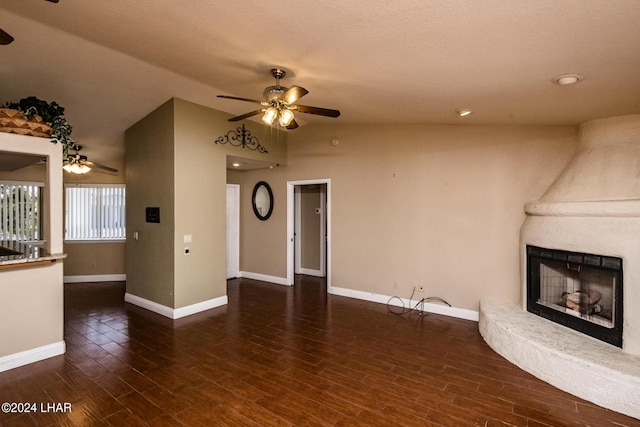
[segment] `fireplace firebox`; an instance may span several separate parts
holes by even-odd
[[[527,246],[527,311],[621,348],[622,346],[623,308],[623,263],[621,258],[616,257],[542,248],[534,246]]]

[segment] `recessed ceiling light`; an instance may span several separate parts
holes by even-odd
[[[457,114],[461,117],[464,117],[469,115],[473,113],[473,111],[469,109],[458,109],[460,110],[456,110]]]
[[[239,167],[240,165],[240,163],[236,163],[238,162],[231,164],[235,167]]]
[[[558,76],[557,76],[552,79],[552,82],[559,85],[570,85],[575,84],[583,80],[584,78],[585,77],[579,74],[563,74]]]

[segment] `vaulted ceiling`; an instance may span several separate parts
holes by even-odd
[[[62,104],[74,129],[74,137],[87,146],[87,154],[104,163],[122,156],[124,130],[162,103],[174,96],[236,115],[256,109],[253,104],[216,98],[220,94],[259,99],[264,88],[274,83],[268,69],[279,66],[289,72],[281,84],[302,86],[309,90],[303,104],[342,110],[339,119],[297,115],[300,125],[338,123],[517,124],[572,125],[596,118],[640,112],[640,0],[402,0],[378,3],[367,0],[319,1],[141,0],[61,0],[56,4],[40,0],[0,0],[0,27],[16,39],[12,44],[0,48],[0,103],[32,95]],[[585,79],[572,87],[552,84],[552,78],[563,73],[580,73]],[[463,120],[454,112],[464,107],[475,111]]]

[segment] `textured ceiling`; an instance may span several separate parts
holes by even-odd
[[[37,0],[0,0],[0,28],[16,37],[11,45],[0,47],[0,103],[33,95],[65,105],[68,120],[74,125],[74,136],[87,147],[85,154],[100,153],[99,162],[122,156],[123,130],[173,96],[238,115],[256,109],[251,103],[218,99],[217,93],[259,99],[264,88],[274,83],[268,69],[278,66],[289,72],[281,84],[302,86],[309,90],[303,104],[342,110],[342,115],[336,119],[297,114],[299,124],[357,123],[520,124],[572,125],[596,118],[640,112],[640,1],[636,0],[400,0],[392,2],[351,1],[319,1],[139,0],[61,0],[58,4]],[[562,73],[580,73],[586,78],[578,85],[562,87],[553,84],[550,79]],[[474,114],[461,120],[454,112],[460,108],[474,109]]]

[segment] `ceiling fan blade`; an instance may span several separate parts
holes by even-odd
[[[7,45],[14,41],[14,39],[12,36],[1,29],[0,30],[0,45]]]
[[[264,109],[259,109],[261,110],[256,110],[242,115],[230,118],[228,121],[239,121],[256,115],[264,112]]]
[[[84,163],[91,167],[95,167],[99,168],[112,172],[117,173],[118,171],[117,169],[97,163],[90,161],[85,160],[85,161],[82,162]]]
[[[318,115],[330,117],[340,117],[340,111],[338,110],[329,109],[309,106],[301,105],[295,104],[297,105],[292,106],[296,111],[309,114],[313,114]]]
[[[310,92],[305,89],[298,86],[292,86],[283,94],[278,99],[287,103],[288,104],[292,104],[294,103],[303,96]]]
[[[239,97],[222,95],[217,95],[218,98],[230,99],[235,100],[250,102],[260,104],[262,104],[262,101],[251,99]]]
[[[287,129],[292,130],[298,128],[298,125],[294,118],[290,123],[290,124],[286,126]]]

